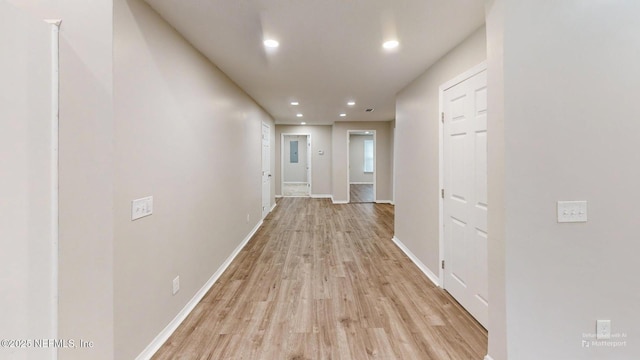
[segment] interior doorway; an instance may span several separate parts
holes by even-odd
[[[312,183],[311,182],[311,134],[282,134],[282,144],[281,149],[282,157],[281,162],[282,196],[287,197],[305,197],[310,196]]]
[[[349,196],[348,201],[351,203],[371,203],[375,202],[376,187],[375,174],[375,155],[376,142],[374,130],[349,130],[348,135],[348,180]]]

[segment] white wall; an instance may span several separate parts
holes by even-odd
[[[286,133],[311,134],[312,156],[312,162],[311,166],[312,174],[312,181],[311,196],[330,196],[331,192],[331,181],[332,139],[331,126],[316,126],[280,125],[276,125],[275,158],[276,163],[274,176],[275,190],[275,194],[281,195],[281,134]],[[322,155],[318,152],[323,151]]]
[[[333,150],[332,163],[332,188],[333,200],[336,202],[347,202],[349,193],[348,174],[348,130],[376,130],[376,162],[375,166],[376,186],[375,201],[392,201],[393,176],[392,172],[393,166],[393,162],[391,146],[392,142],[391,137],[391,121],[367,122],[335,122],[332,128],[332,146]]]
[[[488,353],[495,360],[507,360],[506,296],[505,291],[505,232],[504,223],[506,215],[504,205],[504,175],[505,146],[504,127],[504,103],[503,52],[504,27],[503,20],[504,3],[500,1],[487,1],[486,12],[487,46],[488,116],[487,120],[488,134],[488,203],[492,204],[488,216],[488,233],[492,235],[488,236],[488,281],[490,302],[488,328],[489,333],[488,346]]]
[[[490,234],[501,232],[505,237],[489,251],[504,251],[506,259],[505,268],[507,350],[509,359],[640,359],[640,295],[637,278],[639,271],[638,212],[635,199],[640,198],[640,144],[638,140],[640,104],[637,100],[640,89],[638,58],[640,51],[640,26],[637,21],[640,5],[637,1],[590,2],[580,1],[496,0],[490,11],[490,26],[503,27],[503,33],[491,31],[490,45],[503,52],[503,57],[491,57],[489,71],[502,71],[505,98],[490,99],[490,104],[504,112],[504,123],[493,121],[498,146],[504,145],[504,172],[489,175],[489,184],[505,181],[502,189],[491,186],[489,191],[502,191],[493,200],[502,198],[502,202],[489,204],[491,208],[504,208],[501,231],[496,231],[497,222],[491,222]],[[594,333],[596,319],[611,319],[613,334],[627,334],[626,343],[618,347],[597,346],[583,347],[584,334]],[[588,223],[562,224],[556,222],[556,204],[557,200],[588,200]],[[490,161],[502,162],[500,153],[490,151]],[[495,355],[494,360],[507,359],[501,355]],[[498,75],[489,86],[500,80]]]
[[[373,140],[373,135],[350,134],[349,139],[349,181],[352,183],[373,183],[373,173],[364,173],[364,140]]]
[[[81,339],[94,341],[94,348],[72,349],[60,349],[60,359],[113,359],[113,184],[112,47],[112,1],[88,2],[71,2],[59,0],[12,0],[8,2],[40,19],[63,19],[60,34],[60,88],[59,111],[60,116],[59,151],[59,328],[58,339]],[[33,81],[23,76],[19,81],[31,85]]]
[[[57,330],[55,320],[57,305],[53,298],[58,286],[53,277],[54,249],[52,196],[53,192],[52,153],[52,44],[51,27],[42,20],[5,2],[0,2],[0,41],[4,55],[0,59],[0,175],[0,287],[0,339],[29,339],[54,338]],[[50,359],[54,349],[9,347],[1,346],[0,359]]]
[[[396,186],[395,191],[395,236],[402,242],[434,273],[438,274],[439,252],[439,199],[440,195],[439,174],[439,86],[485,60],[486,56],[485,30],[483,26],[442,58],[404,89],[398,93],[396,105],[395,151]]]
[[[284,146],[283,180],[285,182],[307,182],[307,136],[299,135],[286,135],[284,138]],[[296,163],[290,163],[291,147],[291,141],[297,141],[297,148],[298,155]]]
[[[274,132],[274,122],[254,101],[180,36],[142,0],[115,0],[114,25],[115,189],[114,203],[115,249],[114,267],[115,341],[115,359],[134,359],[172,319],[210,278],[261,219],[261,123],[266,121]],[[131,222],[130,217],[130,200],[149,195],[154,196],[154,215]],[[181,291],[172,297],[172,279],[179,275]]]

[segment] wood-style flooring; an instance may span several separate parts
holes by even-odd
[[[369,203],[374,202],[375,199],[373,189],[373,184],[350,184],[350,203]]]
[[[310,189],[308,183],[283,183],[281,187],[282,196],[309,196]]]
[[[481,360],[487,351],[487,332],[445,292],[432,284],[392,241],[394,206],[385,204],[356,204],[334,205],[328,199],[282,198],[256,234],[193,311],[152,359],[188,359],[209,360],[230,359],[291,360],[314,359],[323,360],[334,359]]]

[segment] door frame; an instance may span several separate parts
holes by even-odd
[[[262,174],[261,181],[261,191],[262,195],[261,204],[261,208],[263,208],[261,212],[261,218],[263,219],[270,213],[272,209],[272,183],[272,179],[271,170],[273,167],[271,155],[271,149],[272,145],[271,140],[271,131],[272,129],[271,124],[263,121],[261,127],[261,148],[262,156],[261,172],[264,172],[264,139],[262,138],[264,131],[265,126],[268,130],[269,134],[268,144],[269,142],[269,152],[268,156],[269,160],[269,171],[268,169],[269,187],[268,193],[269,201],[269,206],[264,209],[265,201],[265,195],[267,195],[265,192],[263,181],[264,174]]]
[[[438,114],[439,132],[439,187],[441,193],[444,188],[444,126],[443,121],[444,117],[444,93],[445,91],[487,69],[487,62],[484,61],[464,72],[456,76],[452,79],[439,86],[439,110]],[[442,264],[445,259],[444,219],[444,198],[439,193],[439,267],[439,287],[445,289],[445,276]]]
[[[350,198],[350,184],[351,186],[350,177],[350,138],[351,134],[360,134],[364,132],[370,132],[373,137],[373,199],[372,203],[377,203],[377,193],[376,188],[377,169],[376,164],[377,160],[377,156],[376,152],[377,144],[376,130],[370,130],[364,129],[362,130],[347,130],[347,154],[346,158],[347,162],[347,174],[346,178],[347,184],[347,203],[351,203]]]
[[[312,161],[313,157],[312,150],[312,137],[311,133],[281,133],[280,160],[280,192],[281,196],[286,197],[282,195],[283,191],[282,191],[284,183],[284,166],[285,158],[284,156],[285,152],[284,148],[285,144],[285,136],[306,136],[308,146],[306,159],[308,168],[307,173],[309,188],[309,192],[308,196],[311,197],[312,195]]]

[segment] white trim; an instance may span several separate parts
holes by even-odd
[[[393,206],[394,202],[391,200],[376,200],[375,203],[380,204],[392,204]]]
[[[331,196],[331,200],[333,204],[347,204],[350,202],[342,200],[336,201],[333,196],[332,194]]]
[[[62,19],[45,19],[44,21],[50,25],[51,35],[51,121],[50,125],[51,133],[51,152],[50,157],[51,195],[51,245],[51,294],[52,296],[50,305],[51,319],[51,335],[54,339],[58,338],[59,314],[58,315],[59,292],[58,284],[59,280],[59,33]],[[54,360],[58,359],[58,350],[56,347],[51,354],[51,358]]]
[[[309,184],[306,182],[285,182],[283,180],[282,184],[284,185],[285,184]]]
[[[281,198],[284,196],[280,195],[274,195],[275,198]]]
[[[487,354],[484,358],[484,360],[493,360],[493,358],[489,355]]]
[[[444,92],[448,89],[458,84],[487,69],[487,62],[484,61],[479,64],[466,71],[441,85],[439,88],[439,110],[438,114],[439,134],[439,191],[444,188],[444,131],[443,123],[440,119],[444,110]],[[444,228],[444,199],[440,195],[438,196],[439,202],[439,264],[445,259],[445,243],[443,226]],[[440,266],[439,271],[439,281],[444,288],[444,271]]]
[[[136,358],[136,360],[149,360],[169,338],[192,311],[229,266],[235,258],[251,239],[262,225],[263,221],[261,220],[251,232],[246,237],[243,241],[232,253],[211,277],[174,318],[152,341]]]
[[[271,212],[276,208],[277,204],[278,203],[274,203],[271,208],[269,212]]]
[[[392,240],[409,258],[436,286],[441,287],[437,276],[412,253],[398,238],[394,236]]]
[[[350,185],[361,185],[359,184],[366,185],[372,185],[375,183],[371,182],[350,182]]]
[[[313,198],[322,199],[327,198],[331,199],[332,197],[332,195],[330,194],[311,194],[310,197]]]

